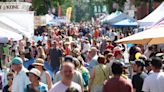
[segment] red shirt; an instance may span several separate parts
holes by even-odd
[[[103,88],[103,92],[133,92],[133,88],[131,83],[129,83],[131,82],[126,79],[121,77],[113,77],[115,78],[110,79],[104,84]]]
[[[106,48],[107,49],[113,50],[114,46],[112,45],[107,45]]]
[[[65,48],[65,55],[69,55],[70,54],[70,50],[67,46],[67,48]]]

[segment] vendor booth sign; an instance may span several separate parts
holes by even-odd
[[[0,2],[0,11],[29,11],[29,9],[31,5],[31,3],[21,2]]]

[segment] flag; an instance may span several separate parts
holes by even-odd
[[[71,20],[72,7],[68,7],[66,11],[66,16],[69,21]]]

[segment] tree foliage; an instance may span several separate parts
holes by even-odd
[[[112,11],[116,11],[113,8],[113,3],[117,3],[119,6],[119,10],[122,10],[124,6],[124,2],[126,2],[126,0],[32,0],[32,7],[35,12],[36,10],[36,14],[38,15],[42,15],[46,14],[49,9],[51,8],[55,8],[55,10],[58,10],[58,7],[61,6],[62,8],[62,14],[65,15],[66,11],[66,10],[68,7],[72,7],[73,9],[72,18],[79,21],[82,20],[87,20],[91,18],[93,16],[94,12],[93,13],[94,9],[95,4],[96,5],[101,5],[99,6],[106,5],[108,12],[109,13],[114,12]],[[140,5],[142,1],[143,3],[143,1],[146,2],[150,1],[148,0],[134,0],[136,1],[136,5]],[[154,0],[152,1],[157,1],[161,2],[164,0]]]
[[[49,0],[32,0],[32,10],[34,10],[36,15],[43,15],[48,13],[48,11],[51,7],[51,1]]]

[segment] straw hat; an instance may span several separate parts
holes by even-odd
[[[37,58],[35,63],[32,65],[36,66],[34,65],[44,66],[44,60],[40,58]]]
[[[26,73],[28,77],[30,72],[31,73],[35,75],[40,78],[41,74],[41,73],[38,69],[34,68],[33,68],[28,72]]]

